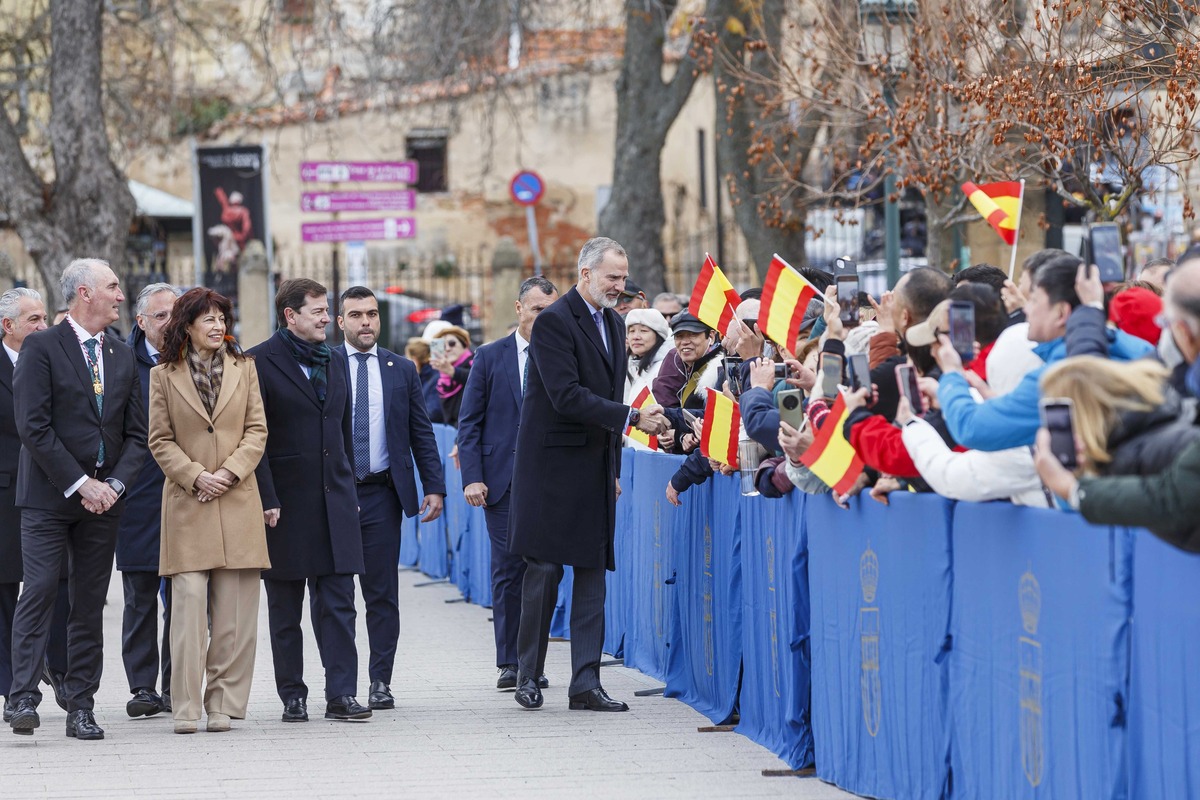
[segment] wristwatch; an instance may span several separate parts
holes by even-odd
[[[636,426],[640,420],[641,415],[639,409],[635,407],[631,407],[629,415],[629,426]]]

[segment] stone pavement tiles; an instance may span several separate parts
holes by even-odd
[[[787,769],[783,761],[737,733],[697,733],[709,721],[682,703],[659,696],[635,697],[633,692],[658,685],[640,673],[620,667],[603,667],[602,679],[610,694],[631,704],[630,713],[568,712],[569,644],[552,641],[546,669],[551,684],[543,710],[525,711],[515,704],[512,692],[496,692],[493,641],[488,609],[446,601],[459,595],[450,584],[414,587],[427,579],[418,572],[403,572],[400,579],[401,637],[393,688],[398,707],[363,723],[325,721],[322,672],[306,619],[306,678],[310,684],[309,723],[284,725],[274,687],[264,598],[260,607],[258,654],[248,719],[234,722],[232,732],[212,733],[174,735],[169,714],[130,720],[123,709],[129,696],[120,657],[121,582],[115,572],[105,611],[105,673],[96,701],[96,717],[106,731],[105,741],[82,742],[64,737],[65,716],[48,690],[40,709],[43,724],[31,738],[0,729],[0,798],[39,797],[207,797],[569,797],[747,797],[844,798],[852,796],[814,778],[762,777],[763,769]],[[365,615],[359,603],[359,700],[365,704],[368,684]]]

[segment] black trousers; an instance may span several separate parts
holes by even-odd
[[[12,677],[12,627],[19,595],[20,583],[0,583],[0,694],[6,697],[11,693]],[[59,580],[46,658],[47,665],[54,673],[65,674],[67,666],[67,641],[66,630],[69,611],[68,584],[67,580]]]
[[[345,695],[356,695],[358,659],[355,638],[354,580],[352,575],[328,575],[308,579],[292,580],[263,579],[267,597],[273,661],[278,695],[285,702],[294,698],[308,699],[308,688],[303,679],[303,633],[301,627],[305,587],[309,590],[311,622],[325,674],[325,693],[327,701]]]
[[[512,492],[506,492],[496,503],[486,506],[484,510],[491,545],[490,560],[493,620],[496,650],[496,667],[515,667],[519,661],[517,647],[521,610],[522,584],[526,570],[525,560],[520,556],[510,553],[507,546],[510,497]]]
[[[122,573],[124,604],[122,623],[122,658],[131,694],[143,688],[154,691],[158,685],[160,665],[162,678],[162,691],[169,692],[171,667],[170,654],[171,584],[169,579],[164,580],[155,572],[127,571]],[[160,640],[157,621],[159,609],[160,586],[165,586],[162,635]]]
[[[605,629],[604,606],[606,594],[605,569],[575,567],[570,620],[571,634],[572,677],[568,692],[572,696],[600,687],[599,670]],[[533,678],[543,675],[551,623],[564,566],[525,557],[527,567],[523,582],[520,627],[518,636],[519,676]]]
[[[113,565],[118,523],[116,516],[90,515],[81,508],[79,512],[65,513],[25,508],[22,513],[22,548],[24,567],[24,583],[14,616],[13,629],[13,675],[11,699],[15,702],[29,697],[39,704],[42,696],[38,684],[46,656],[63,558],[70,558],[67,668],[64,683],[68,711],[91,710],[103,669],[103,609]]]
[[[398,565],[403,511],[394,489],[384,484],[358,485],[358,494],[365,566],[365,572],[359,579],[366,612],[366,625],[370,650],[369,665],[369,680],[391,684],[400,627],[398,596]]]

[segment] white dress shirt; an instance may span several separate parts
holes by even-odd
[[[368,400],[369,404],[368,424],[370,441],[370,463],[369,472],[374,473],[386,471],[390,465],[384,421],[384,399],[381,370],[377,344],[368,351],[367,367],[369,390]],[[360,352],[348,343],[346,348],[349,358],[352,409],[358,395],[358,368],[359,360],[355,355]]]
[[[525,387],[524,379],[526,366],[528,358],[528,348],[530,344],[518,331],[514,333],[517,350],[518,367],[517,372],[517,385],[523,394]]]

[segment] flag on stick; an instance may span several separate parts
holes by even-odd
[[[689,313],[711,327],[719,331],[723,336],[728,334],[728,329],[735,316],[735,309],[741,301],[740,297],[726,277],[710,256],[706,254],[705,261],[692,293],[688,307]]]
[[[702,427],[701,452],[706,456],[733,468],[738,468],[738,444],[740,425],[740,412],[738,404],[720,392],[709,387],[707,394],[704,417]]]
[[[1023,191],[1022,181],[1007,181],[980,185],[969,182],[963,183],[961,188],[977,211],[1010,246],[1015,244]]]
[[[815,432],[814,442],[801,456],[801,462],[838,494],[844,494],[850,490],[863,470],[863,463],[843,434],[844,423],[850,414],[840,393],[821,428]]]
[[[815,298],[822,296],[815,286],[805,279],[802,275],[776,254],[771,261],[764,283],[758,324],[760,329],[769,339],[790,351],[795,347],[800,327],[809,302]]]
[[[626,430],[625,435],[652,450],[658,450],[658,438],[629,425]],[[649,386],[645,386],[638,394],[632,403],[632,407],[641,410],[656,403]]]

